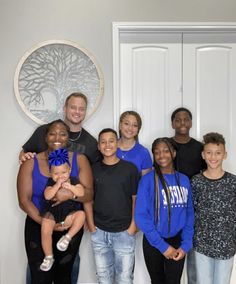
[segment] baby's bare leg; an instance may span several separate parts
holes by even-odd
[[[41,232],[42,246],[45,256],[53,255],[52,242],[52,237],[53,229],[56,223],[55,222],[53,219],[43,218],[42,221],[41,228]]]
[[[79,210],[72,214],[66,217],[65,222],[65,226],[67,226],[67,224],[70,224],[70,228],[67,234],[72,238],[82,227],[84,225],[85,219],[85,215],[84,211]]]

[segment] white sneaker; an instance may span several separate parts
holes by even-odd
[[[41,265],[40,266],[40,270],[45,271],[49,271],[51,268],[54,262],[54,259],[52,255],[48,255],[50,256],[45,256],[45,257]]]

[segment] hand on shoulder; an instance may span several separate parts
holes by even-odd
[[[26,152],[26,153],[22,150],[19,155],[19,163],[21,164],[28,160],[33,159],[36,154],[35,152]]]

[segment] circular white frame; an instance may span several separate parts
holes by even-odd
[[[49,40],[38,44],[25,53],[19,62],[16,69],[14,79],[14,89],[17,100],[23,111],[33,120],[39,124],[43,124],[59,118],[63,118],[63,108],[66,97],[72,93],[77,92],[81,92],[87,96],[88,100],[88,105],[86,119],[88,119],[96,110],[100,102],[104,92],[104,78],[101,69],[92,54],[87,50],[74,42],[66,40]]]

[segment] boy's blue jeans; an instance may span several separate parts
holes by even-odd
[[[196,273],[196,267],[195,254],[193,249],[191,249],[187,254],[187,259],[186,257],[187,265],[187,274],[188,282],[186,283],[191,284],[197,284]]]
[[[223,260],[219,259],[215,259],[204,255],[195,251],[194,250],[196,264],[196,268],[197,284],[230,284],[230,280],[233,266],[234,258],[234,257],[227,259]]]
[[[133,284],[133,272],[135,252],[135,235],[129,235],[127,231],[120,232],[116,233],[107,232],[97,228],[96,232],[92,233],[91,236],[92,245],[94,253],[97,273],[98,282],[102,284],[112,284],[115,278],[115,282],[121,284]]]

